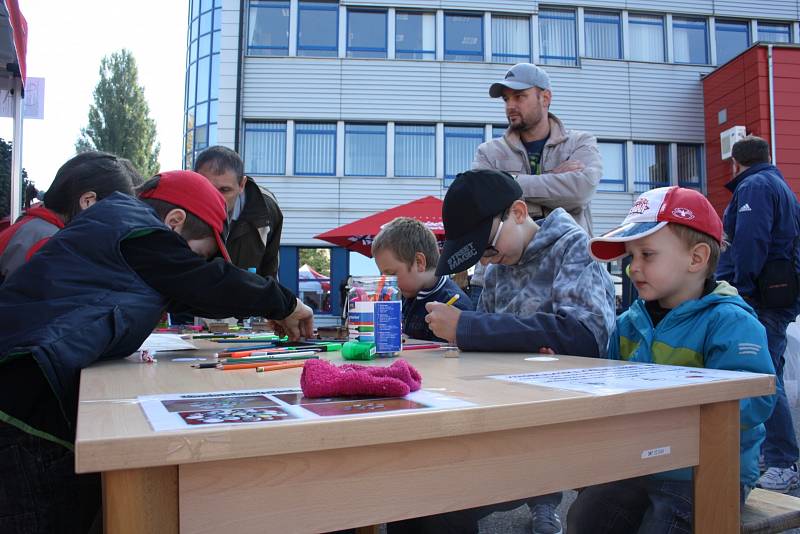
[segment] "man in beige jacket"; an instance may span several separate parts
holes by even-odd
[[[602,162],[595,137],[585,132],[568,130],[558,118],[549,112],[552,96],[549,76],[545,71],[530,63],[520,63],[510,69],[503,80],[490,85],[489,93],[492,98],[503,98],[509,126],[503,137],[483,143],[478,147],[472,169],[494,169],[508,172],[515,176],[522,189],[532,217],[539,220],[557,207],[563,208],[592,236],[592,223],[589,205],[602,175]]]
[[[550,79],[545,71],[530,63],[521,63],[512,67],[506,74],[504,80],[491,85],[489,91],[491,98],[503,97],[509,125],[503,137],[483,143],[478,147],[472,168],[502,170],[513,175],[521,187],[531,216],[535,220],[542,219],[559,206],[567,211],[588,234],[592,236],[592,219],[589,205],[602,175],[602,162],[595,137],[585,132],[567,130],[559,118],[548,112],[552,97]],[[532,513],[534,534],[561,534],[561,523],[556,511],[563,495],[559,492],[527,499],[527,503]],[[485,266],[478,264],[472,277],[468,294],[477,305],[482,289]],[[507,509],[519,502],[497,505],[462,515],[461,520],[467,522],[496,509]]]

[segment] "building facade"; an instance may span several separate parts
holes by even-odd
[[[290,287],[297,284],[298,250],[329,246],[312,236],[370,214],[427,195],[443,196],[454,175],[470,166],[477,145],[502,133],[506,124],[502,100],[489,98],[488,85],[502,77],[510,64],[527,60],[542,66],[551,76],[553,91],[552,109],[569,128],[589,131],[599,138],[605,172],[592,206],[596,234],[618,224],[639,191],[674,183],[706,191],[702,77],[757,41],[800,42],[798,0],[745,2],[737,0],[566,0],[550,3],[516,0],[375,0],[371,1],[239,0],[190,0],[184,164],[191,166],[195,154],[212,143],[230,146],[243,155],[247,173],[276,194],[285,216],[280,277]],[[332,314],[339,306],[338,286],[349,270],[346,250],[331,249]]]

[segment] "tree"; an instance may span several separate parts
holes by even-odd
[[[11,175],[12,144],[0,138],[0,218],[7,217],[10,213]],[[27,173],[24,168],[22,171],[23,183],[20,191],[24,192],[26,187],[30,183],[27,178]]]
[[[330,250],[326,248],[312,249],[314,248],[301,248],[299,251],[299,265],[308,264],[313,269],[323,275],[330,276]]]
[[[94,91],[94,104],[90,106],[87,128],[81,128],[81,135],[75,145],[77,151],[94,150],[105,151],[129,159],[140,173],[147,179],[159,171],[158,157],[161,145],[156,141],[156,129],[154,121],[149,117],[149,107],[145,99],[143,88],[138,83],[138,70],[135,60],[130,51],[123,49],[102,59],[99,72],[101,78]]]

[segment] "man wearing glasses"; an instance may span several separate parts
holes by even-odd
[[[490,170],[460,173],[448,189],[443,206],[443,220],[447,238],[436,271],[439,276],[465,270],[479,262],[484,265],[493,264],[487,271],[484,290],[475,312],[458,310],[441,303],[428,303],[426,320],[434,334],[468,351],[486,351],[551,352],[591,357],[605,355],[608,338],[615,322],[615,298],[613,284],[607,270],[588,255],[588,235],[565,210],[558,208],[536,223],[529,215],[520,184],[508,173]],[[494,511],[512,509],[526,502],[532,510],[534,534],[558,534],[562,528],[556,510],[561,498],[561,492],[520,501],[417,519],[390,525],[389,532],[477,532],[477,520]]]

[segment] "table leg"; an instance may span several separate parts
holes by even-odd
[[[700,406],[700,434],[699,465],[694,468],[694,532],[700,534],[711,533],[716,534],[740,532],[740,467],[739,462],[740,450],[739,446],[740,430],[739,401],[728,401]]]
[[[104,532],[108,534],[179,534],[178,471],[177,465],[151,468],[111,471],[102,473],[103,491],[103,510]]]

